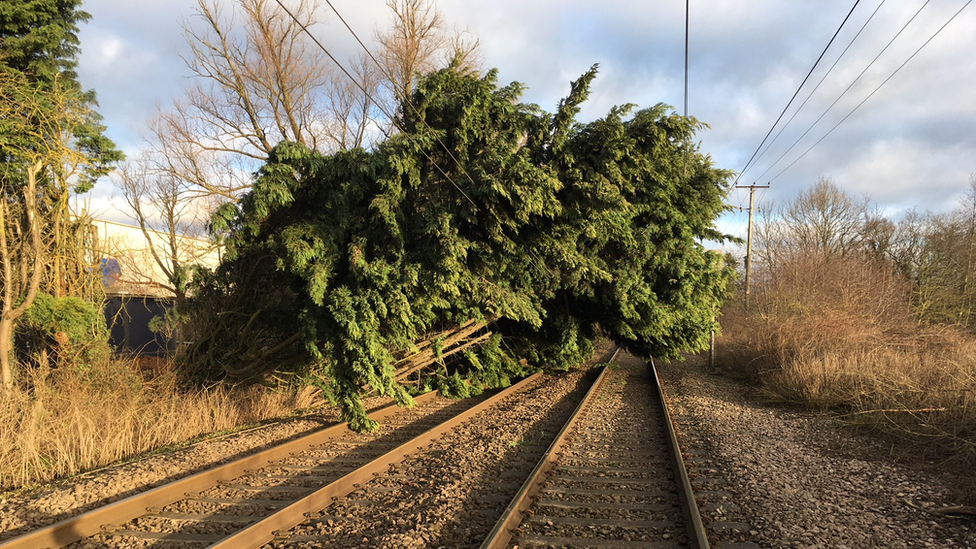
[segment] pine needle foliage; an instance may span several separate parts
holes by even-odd
[[[275,147],[247,197],[215,218],[214,228],[228,233],[228,259],[187,304],[194,308],[194,328],[204,336],[187,350],[186,366],[209,376],[247,377],[292,367],[322,367],[353,428],[369,429],[358,395],[368,387],[408,405],[411,396],[396,380],[395,361],[425,336],[472,319],[490,323],[494,335],[481,348],[456,355],[465,359],[438,372],[447,393],[467,394],[461,380],[477,388],[502,386],[529,370],[573,364],[592,352],[594,338],[604,334],[640,352],[663,356],[703,347],[713,326],[713,315],[732,275],[718,254],[705,251],[702,239],[724,240],[712,223],[723,210],[730,172],[718,169],[691,142],[700,124],[661,105],[641,110],[629,105],[613,109],[606,117],[586,124],[575,121],[597,71],[595,66],[574,83],[554,115],[521,101],[522,84],[498,85],[496,70],[481,76],[452,66],[423,78],[401,110],[398,133],[368,151],[359,149],[324,155],[288,141]]]

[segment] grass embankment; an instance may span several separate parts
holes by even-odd
[[[142,371],[131,361],[118,361],[81,372],[68,368],[56,370],[45,379],[31,379],[30,390],[16,389],[0,397],[0,491],[14,489],[74,474],[164,447],[182,443],[204,434],[231,429],[286,415],[296,410],[321,403],[317,390],[274,390],[261,387],[234,389],[221,386],[191,390],[181,387],[174,373],[166,370]]]
[[[776,273],[755,287],[748,310],[742,302],[730,305],[724,313],[718,356],[721,364],[746,373],[771,394],[791,402],[839,412],[843,418],[899,438],[930,458],[947,459],[970,465],[976,463],[976,337],[953,327],[919,325],[914,321],[907,286],[884,266],[853,258],[806,257],[780,265]]]

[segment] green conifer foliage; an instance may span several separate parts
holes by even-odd
[[[74,183],[74,191],[81,193],[89,191],[97,179],[112,171],[112,164],[125,157],[104,134],[106,128],[102,123],[102,117],[96,110],[98,103],[94,90],[84,90],[77,80],[77,57],[80,53],[79,24],[88,21],[92,16],[81,9],[82,0],[31,0],[19,2],[0,2],[0,72],[5,73],[4,85],[10,87],[9,93],[0,95],[1,101],[16,100],[16,93],[25,93],[43,97],[47,95],[70,95],[71,102],[83,110],[79,121],[70,128],[73,139],[72,146],[85,155],[88,161],[85,169]],[[4,143],[0,142],[0,158],[6,163],[14,163],[18,160],[3,148]],[[48,104],[54,110],[58,105]]]
[[[463,352],[464,364],[439,373],[448,392],[460,393],[459,375],[478,388],[505,385],[528,368],[564,367],[592,353],[594,338],[603,334],[642,352],[671,356],[683,349],[701,349],[714,324],[712,317],[732,273],[701,245],[702,239],[724,239],[711,226],[723,207],[729,172],[718,169],[690,143],[699,123],[670,113],[663,104],[644,111],[622,106],[598,121],[580,125],[574,120],[596,74],[596,66],[577,81],[554,115],[520,101],[522,85],[498,86],[496,71],[481,77],[449,67],[422,79],[409,102],[401,107],[400,132],[371,150],[342,151],[327,156],[287,142],[275,148],[247,198],[214,222],[229,233],[229,259],[189,305],[196,306],[198,329],[210,335],[190,348],[188,365],[204,372],[258,375],[287,364],[324,366],[354,428],[368,428],[358,394],[366,386],[408,404],[410,397],[395,380],[395,358],[432,332],[473,319],[491,322],[495,334],[481,349]]]
[[[0,2],[0,49],[3,65],[28,75],[33,81],[50,83],[57,77],[66,80],[74,81],[80,45],[77,35],[79,31],[78,23],[87,21],[92,16],[80,9],[82,0],[31,0],[15,2]]]

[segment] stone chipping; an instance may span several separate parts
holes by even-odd
[[[946,471],[898,462],[875,440],[846,431],[832,417],[764,404],[747,385],[707,368],[699,356],[659,366],[713,547],[812,548],[976,548],[976,521],[939,515],[933,510],[963,503],[955,476]],[[476,547],[558,429],[557,418],[569,412],[585,371],[547,378],[533,391],[467,424],[308,521],[274,547]],[[267,445],[308,432],[334,419],[325,414],[293,419],[69,479],[20,493],[0,495],[0,540],[129,495]],[[365,509],[371,520],[356,518]]]
[[[339,421],[337,410],[327,408],[305,416],[285,419],[224,436],[207,439],[185,447],[136,458],[126,462],[15,493],[0,493],[0,541],[34,530],[197,472],[214,465],[236,459],[259,450],[312,432]],[[364,402],[370,409],[391,403],[387,398],[370,398]]]
[[[751,387],[707,367],[707,356],[658,365],[692,470],[691,474],[705,481],[712,493],[696,490],[706,520],[732,526],[712,529],[713,542],[751,542],[767,548],[813,549],[917,548],[946,549],[976,548],[976,523],[972,519],[936,515],[931,510],[963,503],[954,485],[958,479],[952,473],[895,461],[877,441],[845,429],[833,417],[764,404]]]

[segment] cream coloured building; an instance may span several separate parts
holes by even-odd
[[[116,348],[142,355],[165,355],[175,350],[179,342],[178,331],[165,334],[153,331],[153,318],[164,316],[173,303],[174,293],[169,279],[159,261],[171,267],[173,256],[184,265],[197,264],[214,269],[220,262],[221,248],[207,239],[179,235],[172,237],[166,233],[150,230],[144,232],[139,226],[98,219],[92,221],[94,246],[107,296],[104,306],[106,320],[111,333],[110,341]]]
[[[197,237],[178,235],[171,238],[169,234],[153,230],[144,231],[138,226],[104,220],[96,219],[92,221],[95,233],[94,238],[95,248],[99,257],[108,295],[172,297],[173,293],[168,277],[160,262],[171,268],[172,262],[170,258],[175,257],[184,265],[195,264],[213,268],[219,264],[221,257],[221,248],[207,239]]]

